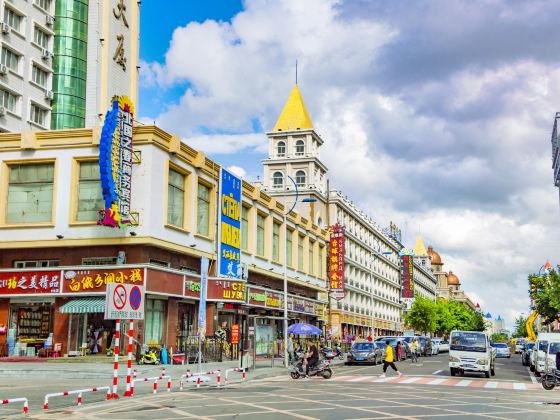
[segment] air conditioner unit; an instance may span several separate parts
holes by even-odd
[[[0,116],[6,115],[6,111],[7,111],[5,107],[4,106],[0,106]]]
[[[45,99],[50,100],[52,100],[54,96],[53,93],[53,91],[49,90],[45,90]]]
[[[1,23],[1,27],[3,35],[4,34],[9,34],[11,30],[11,27],[6,23]]]
[[[47,15],[46,18],[46,25],[51,26],[54,24],[55,18],[53,16],[49,15]]]
[[[8,73],[8,67],[6,65],[2,64],[0,66],[0,74],[5,75]]]
[[[50,59],[53,55],[49,50],[45,49],[43,49],[42,52],[42,58],[45,59]]]

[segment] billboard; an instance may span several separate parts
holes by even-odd
[[[336,300],[340,300],[344,298],[345,294],[344,289],[344,252],[345,254],[344,236],[345,228],[337,223],[336,225],[330,227],[330,236],[328,262],[329,272],[329,292],[331,297]]]
[[[401,273],[402,285],[402,301],[406,303],[410,302],[414,300],[414,281],[413,276],[414,272],[413,263],[413,255],[401,255],[402,263],[401,265],[402,269]]]
[[[112,106],[106,115],[101,135],[99,149],[99,161],[100,177],[105,208],[99,212],[99,225],[119,228],[131,224],[130,208],[131,204],[131,190],[133,157],[132,142],[132,131],[134,115],[134,106],[127,96],[115,96],[112,100]]]
[[[240,265],[241,245],[241,208],[242,180],[224,168],[221,168],[220,173],[219,197],[220,203],[218,213],[218,235],[219,239],[218,248],[218,276],[236,279],[241,279],[242,270]]]

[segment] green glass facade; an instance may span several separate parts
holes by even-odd
[[[83,128],[85,124],[86,100],[87,52],[88,0],[57,0],[55,14],[55,32],[53,74],[53,88],[54,96],[51,123],[51,129],[60,129]]]

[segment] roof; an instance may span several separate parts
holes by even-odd
[[[272,131],[293,131],[299,129],[301,130],[306,129],[313,129],[313,124],[307,110],[297,84],[296,83],[281,113],[279,118]]]
[[[428,256],[428,253],[422,240],[421,236],[418,236],[415,244],[413,249],[414,253],[414,256],[424,257]]]
[[[430,257],[431,257],[431,261],[433,265],[443,265],[440,255],[430,246],[429,245],[427,252]]]
[[[488,312],[485,316],[485,318],[490,319],[492,318],[492,315]]]
[[[460,282],[457,276],[451,271],[450,271],[447,277],[447,281],[448,285],[460,285]]]

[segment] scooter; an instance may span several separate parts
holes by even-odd
[[[309,376],[321,376],[325,379],[329,379],[332,375],[332,371],[330,367],[330,362],[324,359],[319,361],[317,365],[313,367],[309,370]],[[303,376],[305,376],[305,367],[303,364],[303,359],[296,364],[294,364],[290,373],[292,379],[298,379]]]
[[[545,390],[553,390],[556,386],[560,386],[560,370],[554,369],[550,369],[544,373],[537,379]]]
[[[159,365],[160,361],[155,348],[150,348],[147,346],[145,346],[141,355],[139,360],[139,364],[143,365],[144,364],[148,364]]]

